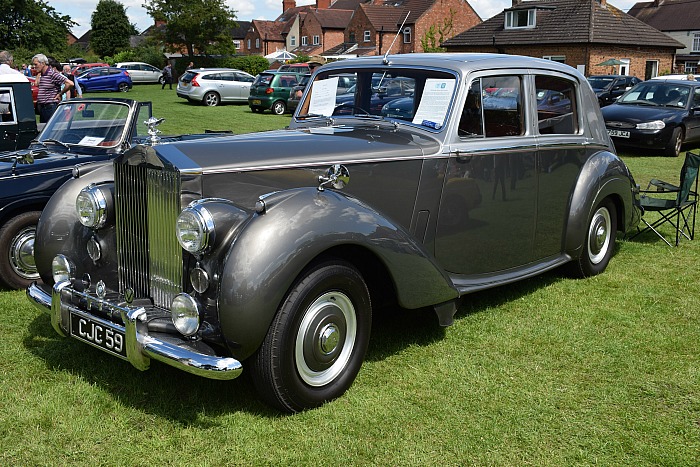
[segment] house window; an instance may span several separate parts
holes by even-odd
[[[566,57],[564,56],[549,56],[545,55],[547,56],[543,56],[543,59],[549,60],[561,63],[566,63]]]
[[[403,31],[403,41],[405,44],[409,44],[412,42],[411,39],[411,29],[410,27],[406,27]]]
[[[241,46],[241,41],[239,40],[234,40],[233,42],[236,49],[236,50],[240,50]]]
[[[258,49],[260,48],[260,38],[256,38],[255,44],[255,48]]]
[[[534,28],[536,24],[536,12],[535,8],[530,10],[521,10],[507,11],[505,18],[505,29],[526,28]]]
[[[695,32],[693,33],[692,52],[700,52],[700,32]]]
[[[306,36],[302,36],[301,41],[301,45],[303,46],[307,46],[308,44],[308,37]]]
[[[250,51],[251,47],[251,39],[248,39],[247,42],[247,47]]]
[[[685,73],[692,74],[697,74],[698,72],[698,62],[694,61],[686,61],[685,64],[685,70],[684,68]]]
[[[364,35],[363,38],[364,42],[370,42],[371,38],[371,33],[369,30],[365,30],[367,31],[364,31]]]
[[[313,45],[320,45],[320,36],[318,35],[314,35],[312,41],[313,39]]]
[[[290,46],[295,47],[296,45],[296,36],[290,36]]]
[[[353,43],[357,42],[356,41],[356,37],[355,32],[350,32],[348,42]]]

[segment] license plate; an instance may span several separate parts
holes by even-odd
[[[629,138],[630,136],[630,132],[628,131],[609,129],[607,131],[609,135],[609,136],[614,137]]]
[[[260,105],[261,104],[261,100],[254,99],[253,101],[252,99],[252,104],[256,105]]]
[[[71,313],[71,335],[76,338],[85,342],[122,358],[127,358],[126,353],[126,340],[123,332],[83,316]]]

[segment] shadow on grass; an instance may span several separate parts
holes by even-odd
[[[43,314],[36,317],[29,325],[29,333],[23,343],[29,351],[43,360],[51,371],[68,373],[108,392],[121,404],[189,426],[207,428],[216,425],[216,417],[237,412],[245,412],[258,417],[278,418],[281,414],[263,403],[258,397],[245,369],[241,377],[232,381],[217,381],[194,376],[153,360],[149,371],[142,372],[123,361],[79,341],[58,336],[52,327],[48,315]],[[408,310],[395,307],[386,307],[375,310],[367,361],[380,361],[413,346],[427,346],[444,338],[447,329],[439,326],[436,315],[431,308]],[[561,280],[566,276],[562,267],[539,276],[492,289],[466,295],[455,317],[457,320],[526,296],[536,290]]]

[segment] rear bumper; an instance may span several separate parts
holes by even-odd
[[[71,315],[84,318],[96,323],[102,328],[123,334],[125,339],[125,357],[117,355],[101,347],[97,346],[106,352],[126,360],[139,370],[149,369],[151,359],[157,360],[186,372],[210,379],[223,380],[234,379],[242,373],[242,364],[234,358],[205,354],[193,349],[193,341],[169,335],[164,339],[148,333],[147,312],[143,307],[133,307],[113,303],[72,289],[68,282],[55,284],[50,293],[46,291],[47,286],[34,283],[27,288],[27,295],[31,302],[39,309],[50,314],[52,326],[61,336],[71,336]],[[124,326],[95,316],[85,311],[73,303],[76,300],[87,300],[98,306],[109,309],[111,313],[120,315]]]

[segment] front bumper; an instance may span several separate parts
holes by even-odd
[[[133,307],[113,303],[73,289],[68,282],[56,283],[49,294],[43,287],[35,282],[27,288],[27,295],[32,303],[41,310],[50,314],[52,326],[60,335],[74,337],[71,332],[71,316],[86,319],[98,324],[103,329],[123,334],[125,339],[125,357],[109,351],[99,346],[95,346],[112,355],[125,359],[141,371],[149,369],[151,358],[179,369],[206,378],[220,380],[230,380],[240,375],[242,371],[242,364],[234,358],[206,354],[195,350],[193,342],[182,338],[175,338],[169,335],[164,335],[167,339],[149,333],[147,321],[147,310],[143,307]],[[113,313],[118,313],[121,317],[124,326],[88,313],[72,303],[76,300],[85,300],[96,306],[107,308]]]

